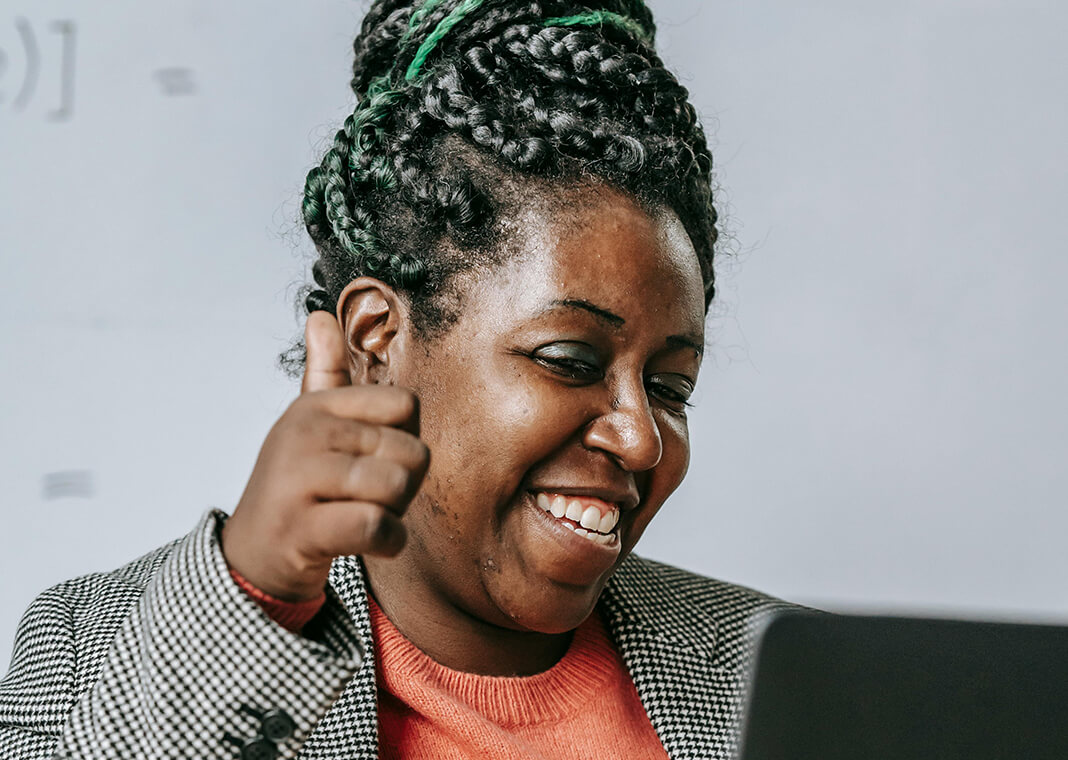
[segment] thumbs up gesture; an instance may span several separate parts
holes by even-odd
[[[308,316],[305,334],[307,357],[301,393],[268,433],[244,492],[222,533],[223,550],[229,565],[256,587],[280,599],[295,601],[318,597],[324,588],[333,557],[354,554],[396,555],[407,540],[402,515],[421,484],[429,462],[429,450],[418,437],[418,398],[410,391],[393,386],[351,385],[344,337],[335,317],[319,310]]]

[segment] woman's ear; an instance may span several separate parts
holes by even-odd
[[[337,314],[349,356],[350,373],[353,384],[367,384],[390,383],[390,363],[400,360],[405,348],[409,312],[406,304],[393,288],[379,280],[369,277],[361,277],[350,282],[340,295],[337,304]]]

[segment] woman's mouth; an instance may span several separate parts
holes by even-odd
[[[537,492],[536,497],[536,505],[564,527],[572,531],[577,535],[597,544],[608,546],[618,543],[618,536],[615,531],[620,515],[619,506],[594,497]]]
[[[603,583],[614,566],[620,561],[623,545],[621,533],[629,523],[623,520],[625,503],[605,499],[606,494],[592,495],[589,490],[584,493],[559,493],[550,486],[544,490],[536,489],[525,491],[522,509],[511,513],[517,517],[520,528],[517,536],[522,556],[522,564],[531,575],[547,579],[561,587],[589,589],[594,585]]]

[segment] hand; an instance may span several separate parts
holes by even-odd
[[[351,385],[343,335],[335,317],[319,310],[308,316],[305,334],[307,357],[301,393],[269,431],[242,497],[221,533],[223,550],[229,565],[256,587],[280,599],[296,601],[318,597],[323,591],[333,557],[358,554],[395,555],[404,547],[406,531],[401,518],[423,480],[429,461],[429,450],[418,437],[418,399],[411,391],[391,386]]]

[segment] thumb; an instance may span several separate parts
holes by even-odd
[[[302,393],[346,386],[351,385],[344,338],[339,323],[333,315],[325,311],[317,310],[308,315],[305,329],[306,361],[302,384]]]

